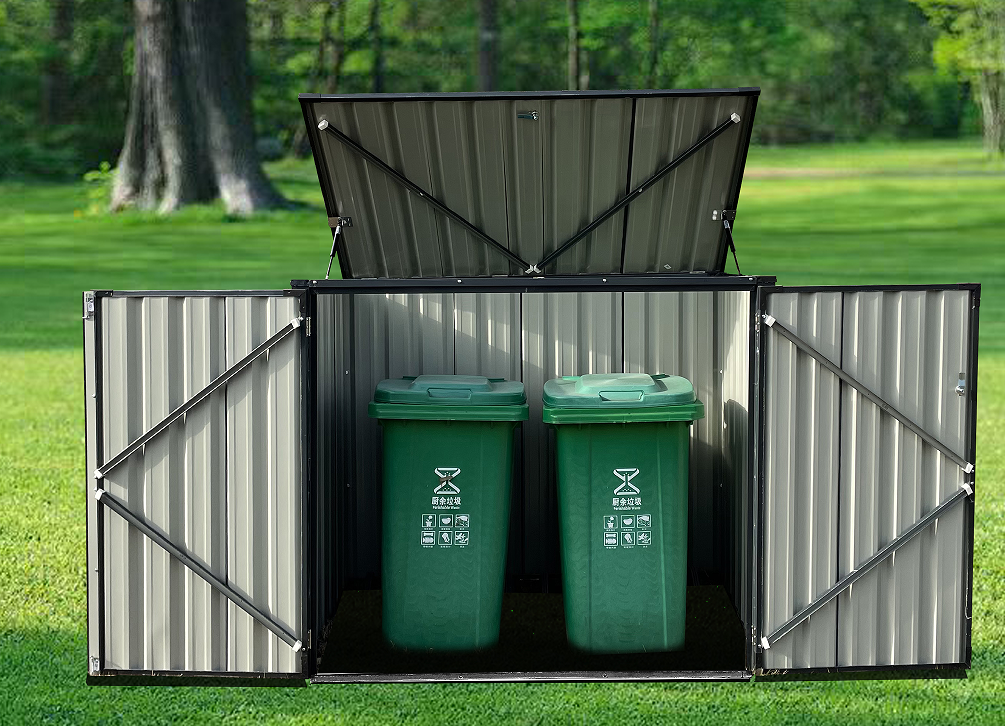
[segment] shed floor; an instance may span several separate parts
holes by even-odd
[[[673,652],[637,654],[590,654],[572,648],[566,641],[562,594],[506,593],[504,600],[499,643],[494,648],[468,653],[407,652],[393,648],[384,640],[381,630],[381,592],[377,590],[354,590],[344,592],[329,634],[319,674],[398,674],[531,672],[744,671],[744,632],[742,623],[722,586],[688,586],[685,649]]]

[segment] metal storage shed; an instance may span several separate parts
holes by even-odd
[[[777,287],[774,278],[725,274],[758,89],[700,91],[301,97],[343,280],[298,280],[288,290],[88,292],[84,297],[88,488],[88,650],[90,675],[236,675],[337,681],[742,678],[777,671],[969,666],[979,285],[812,288]],[[563,651],[551,438],[539,415],[543,381],[558,375],[621,371],[669,372],[690,378],[708,413],[691,431],[688,647],[681,653],[597,658]],[[381,378],[420,373],[474,373],[523,380],[533,409],[518,438],[509,549],[504,637],[517,646],[482,657],[379,658],[379,431],[364,409]]]

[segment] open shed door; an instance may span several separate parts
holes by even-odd
[[[303,298],[283,291],[177,293],[84,293],[84,321],[87,458],[88,669],[90,674],[299,675],[304,671],[304,494],[302,362]]]
[[[755,667],[766,670],[858,668],[912,666],[969,666],[979,285],[969,286],[880,288],[765,288],[760,296],[760,491],[758,645]]]

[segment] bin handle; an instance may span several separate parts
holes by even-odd
[[[621,390],[619,391],[600,391],[599,396],[602,400],[609,401],[641,401],[645,392],[641,390],[631,390],[625,391]]]
[[[429,397],[434,398],[463,399],[467,400],[471,399],[472,393],[471,389],[439,388],[428,388],[427,393]]]

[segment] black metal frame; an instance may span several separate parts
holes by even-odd
[[[969,367],[968,402],[970,410],[965,446],[967,456],[976,466],[976,436],[977,370],[979,339],[978,321],[981,284],[977,283],[951,284],[905,284],[782,286],[776,285],[759,287],[757,294],[756,332],[759,379],[762,383],[758,396],[758,450],[761,455],[757,463],[757,549],[755,554],[756,618],[753,622],[759,644],[762,634],[759,609],[764,600],[764,489],[766,473],[764,458],[766,435],[765,406],[766,339],[768,327],[762,319],[767,312],[767,299],[771,294],[788,292],[815,293],[909,292],[916,291],[938,292],[958,290],[970,292],[971,305],[968,350]],[[962,597],[964,606],[963,641],[964,651],[959,662],[932,664],[907,664],[872,666],[844,666],[820,668],[765,669],[763,663],[763,648],[756,646],[753,670],[754,676],[793,674],[844,673],[877,671],[904,672],[937,669],[967,669],[971,667],[972,636],[972,591],[974,524],[974,494],[965,498],[965,538]],[[973,488],[976,475],[975,469],[963,477]]]
[[[298,95],[328,218],[339,218],[338,203],[322,161],[321,133],[326,131],[422,197],[508,258],[512,263],[521,265],[523,272],[537,274],[547,265],[586,236],[604,221],[628,204],[727,128],[732,121],[724,121],[634,190],[630,190],[630,177],[624,198],[536,264],[527,262],[439,200],[410,181],[406,177],[341,131],[317,118],[311,105],[318,102],[376,102],[458,100],[522,100],[631,98],[633,102],[632,115],[632,130],[635,125],[635,101],[641,98],[737,97],[750,99],[750,113],[739,120],[742,152],[735,162],[732,172],[734,183],[727,200],[726,209],[736,209],[742,180],[742,173],[748,153],[760,87],[738,87],[737,88],[648,90],[508,92],[365,94],[322,94],[302,93]],[[345,250],[345,233],[339,234],[332,228],[332,247],[338,254],[340,271],[343,279],[354,279]],[[719,242],[720,252],[715,270],[709,274],[724,274],[728,249],[722,240],[728,232],[722,228]],[[623,271],[626,242],[622,240],[621,267]]]
[[[204,685],[241,685],[240,680],[269,681],[297,686],[309,678],[312,683],[465,681],[470,682],[522,681],[663,681],[748,680],[753,675],[920,671],[969,668],[971,663],[971,632],[974,513],[973,496],[964,501],[968,542],[964,554],[964,652],[959,663],[773,670],[764,670],[761,650],[754,642],[760,635],[760,612],[763,601],[765,445],[765,326],[760,316],[766,311],[768,295],[780,292],[853,292],[970,290],[971,298],[969,342],[967,454],[976,463],[977,364],[980,284],[936,285],[776,286],[774,276],[716,276],[692,274],[644,275],[457,278],[346,280],[292,280],[290,290],[212,291],[96,291],[94,317],[95,410],[97,414],[95,450],[99,467],[103,464],[101,430],[102,379],[101,302],[102,297],[296,296],[304,319],[317,320],[317,294],[388,292],[443,292],[452,289],[470,292],[706,291],[711,290],[745,290],[750,292],[749,380],[748,497],[747,533],[751,562],[746,563],[749,598],[743,605],[753,631],[745,635],[748,671],[535,672],[402,674],[319,673],[318,649],[326,624],[314,604],[326,574],[319,572],[316,554],[318,533],[314,516],[317,485],[316,394],[313,377],[317,370],[317,330],[301,336],[301,419],[307,433],[302,444],[302,632],[301,671],[292,674],[108,670],[104,668],[104,607],[98,614],[100,670],[88,683],[113,683],[146,676],[177,683],[195,678],[204,679]],[[96,530],[99,568],[103,559],[103,517],[99,513]],[[97,578],[99,604],[104,602],[102,571]],[[972,487],[975,473],[968,478]]]
[[[727,670],[719,671],[696,670],[692,671],[566,671],[544,672],[489,672],[455,673],[379,674],[333,673],[317,674],[310,679],[312,684],[331,683],[430,683],[453,682],[476,683],[525,682],[708,682],[743,682],[752,680],[752,673],[741,670]]]
[[[138,678],[153,677],[164,680],[164,685],[176,685],[192,679],[202,680],[201,685],[245,685],[238,681],[268,681],[291,686],[302,685],[311,673],[309,658],[313,656],[314,644],[305,639],[311,625],[309,588],[313,563],[307,559],[312,550],[309,545],[313,530],[308,513],[312,468],[308,446],[302,445],[301,549],[301,625],[303,646],[300,651],[300,671],[293,673],[226,672],[105,669],[104,576],[104,516],[99,506],[96,521],[97,552],[99,573],[97,578],[99,610],[97,616],[99,667],[97,672],[89,672],[87,679],[89,685],[111,685],[133,681]],[[96,461],[99,471],[104,465],[102,433],[103,371],[102,349],[101,300],[111,297],[293,297],[298,300],[299,313],[309,327],[306,314],[311,297],[305,290],[282,289],[256,290],[176,290],[126,291],[94,290],[94,307],[95,415]],[[301,338],[301,413],[302,425],[314,411],[307,393],[312,389],[310,382],[313,367],[309,367],[308,348],[314,337],[304,334]],[[91,500],[94,494],[92,472],[87,473],[86,495]],[[100,500],[111,499],[111,495],[103,493]],[[110,502],[98,501],[106,505]]]
[[[672,274],[616,275],[578,275],[535,277],[477,277],[439,278],[311,280],[291,280],[291,287],[295,289],[309,289],[318,294],[329,292],[352,292],[365,293],[394,291],[403,293],[444,292],[451,289],[460,292],[586,292],[597,291],[620,292],[747,290],[758,287],[774,285],[774,276],[726,276],[691,273]]]
[[[320,295],[345,295],[351,300],[355,294],[396,293],[444,293],[454,291],[469,293],[572,292],[676,292],[743,291],[750,293],[750,324],[756,319],[757,289],[775,284],[774,276],[721,276],[692,273],[634,275],[575,275],[534,278],[524,277],[504,277],[313,280],[291,280],[291,289],[308,291],[315,300]],[[749,681],[753,674],[753,665],[746,670],[642,671],[581,671],[474,673],[324,673],[313,669],[310,674],[311,683],[379,683],[446,682],[573,682],[720,681]],[[750,334],[749,339],[748,374],[750,378],[748,395],[752,406],[756,400],[752,373],[756,363],[754,335]],[[750,473],[747,495],[750,499],[748,517],[753,518],[754,504],[753,498],[754,470],[753,458],[749,458]],[[749,634],[745,634],[745,661],[752,664],[753,648]],[[754,454],[755,433],[752,425],[748,432],[748,457]],[[752,608],[755,582],[749,581],[750,598],[743,608]],[[316,437],[311,436],[312,460],[317,467]],[[314,572],[318,583],[322,582],[325,573]],[[313,333],[312,344],[316,349],[318,333]],[[316,394],[312,394],[311,405],[316,405]],[[311,646],[316,650],[316,640]]]

